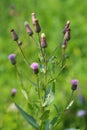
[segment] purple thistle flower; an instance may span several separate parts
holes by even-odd
[[[37,74],[39,70],[38,71],[39,65],[39,64],[35,62],[33,62],[30,66],[32,70],[33,70],[35,74]]]
[[[14,87],[11,91],[11,95],[12,97],[16,95],[15,94],[17,93],[17,91]]]
[[[76,79],[74,79],[71,81],[72,85],[72,89],[71,87],[72,90],[76,90],[78,85],[78,80]]]
[[[15,56],[17,55],[13,54],[10,54],[8,57],[8,58],[11,62],[14,66],[16,63]]]

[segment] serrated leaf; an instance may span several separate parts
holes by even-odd
[[[38,129],[39,127],[39,126],[34,118],[30,115],[25,112],[19,105],[15,104],[18,109],[23,116],[28,122],[28,123],[34,127],[34,128]]]
[[[54,99],[54,95],[51,91],[47,96],[46,100],[45,101],[42,106],[44,107],[50,105]]]

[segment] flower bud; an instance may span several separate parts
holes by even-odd
[[[38,74],[39,70],[38,71],[39,66],[38,63],[34,62],[30,65],[30,66],[32,70],[33,70],[35,74]]]
[[[72,83],[72,87],[71,88],[73,91],[77,89],[78,84],[78,80],[77,79],[73,79],[71,82]]]
[[[22,41],[18,41],[18,45],[21,46],[22,45]]]
[[[35,24],[36,14],[34,13],[32,13],[32,22],[34,26]]]
[[[34,28],[35,26],[35,32],[39,33],[41,30],[41,28],[37,19],[35,19]]]
[[[10,54],[8,57],[8,58],[11,62],[14,66],[16,63],[15,56],[17,55],[13,54]]]
[[[64,35],[65,34],[70,25],[70,21],[67,21],[65,26],[63,30]]]
[[[11,96],[14,97],[17,92],[17,91],[14,87],[11,91]]]
[[[64,50],[67,46],[67,41],[65,39],[62,45],[62,47]]]
[[[70,39],[70,31],[72,30],[68,29],[67,28],[65,35],[64,36],[64,40],[69,41]]]
[[[41,36],[41,44],[42,48],[46,48],[47,46],[46,37],[44,33],[42,33]]]
[[[33,32],[29,25],[27,21],[25,21],[24,24],[26,28],[26,30],[30,37],[31,36],[33,35]]]
[[[18,36],[14,30],[15,29],[11,29],[12,37],[13,40],[16,41],[18,40]]]

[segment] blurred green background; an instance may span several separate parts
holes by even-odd
[[[20,85],[17,79],[13,66],[9,63],[8,59],[8,55],[11,53],[16,53],[17,55],[17,59],[19,62],[19,67],[23,67],[22,72],[22,73],[26,74],[26,71],[29,77],[32,75],[28,74],[27,68],[24,63],[22,57],[16,44],[12,41],[10,31],[13,27],[19,35],[21,40],[23,41],[23,46],[25,50],[24,50],[27,55],[28,58],[31,58],[32,61],[35,60],[36,55],[35,53],[35,49],[34,42],[27,36],[24,25],[24,21],[29,21],[29,22],[33,28],[31,18],[31,13],[34,12],[36,13],[40,23],[42,30],[46,35],[47,37],[48,47],[47,49],[50,54],[51,52],[56,45],[62,43],[62,30],[67,20],[70,20],[71,24],[71,39],[68,45],[67,52],[69,56],[69,71],[64,74],[66,75],[60,77],[61,84],[61,88],[59,90],[55,89],[58,91],[56,95],[56,99],[61,106],[62,99],[64,101],[63,93],[69,94],[70,92],[70,80],[74,78],[76,78],[79,80],[79,84],[80,92],[78,90],[75,94],[75,102],[72,108],[71,115],[69,112],[70,116],[70,117],[65,116],[64,122],[60,124],[59,129],[60,130],[62,130],[66,128],[75,128],[80,127],[81,130],[86,130],[86,123],[87,119],[84,117],[77,118],[76,114],[78,110],[82,109],[87,111],[87,56],[87,2],[86,0],[82,1],[78,0],[43,0],[45,1],[37,0],[6,0],[0,0],[0,130],[25,130],[32,129],[22,117],[19,112],[14,112],[13,110],[9,110],[9,106],[10,106],[12,102],[11,99],[11,89],[13,88],[17,88],[17,94],[15,98],[15,102],[16,101],[23,106],[23,104],[25,108],[26,106],[24,103],[25,100],[22,95],[20,91]],[[79,96],[83,97],[85,101],[83,102],[79,100]],[[25,79],[25,83],[27,86],[26,81],[27,79]]]

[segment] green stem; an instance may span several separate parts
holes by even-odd
[[[27,59],[20,45],[18,45],[18,41],[17,40],[17,44],[21,52],[24,59],[26,63],[26,64],[30,66],[30,63]]]
[[[44,58],[43,50],[42,49],[41,45],[40,34],[38,32],[38,38],[40,51],[42,57]]]
[[[47,81],[47,66],[46,55],[46,51],[44,47],[44,93],[45,91],[44,98],[44,102],[46,97],[46,93]]]
[[[16,64],[15,67],[18,77],[19,78],[22,89],[26,91],[28,97],[28,101],[29,101],[29,97],[28,92],[25,88],[22,80],[20,72],[19,72]]]
[[[63,118],[65,111],[67,111],[67,108],[71,101],[72,101],[74,92],[73,90],[72,92],[68,102],[63,111],[60,115],[59,119],[55,126],[52,128],[56,128],[56,126],[60,123]],[[58,116],[59,116],[59,115],[58,114]]]
[[[21,75],[18,70],[17,65],[15,65],[15,68],[20,81],[21,87],[24,89],[23,81],[22,80]]]

